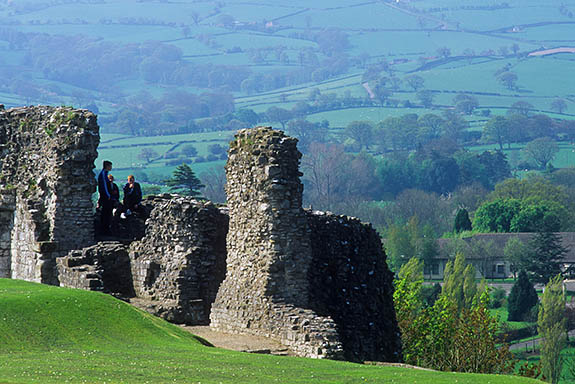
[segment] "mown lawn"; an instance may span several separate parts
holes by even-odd
[[[0,278],[0,382],[5,383],[199,383],[419,383],[530,383],[535,381],[509,376],[444,373],[393,367],[383,367],[332,361],[257,355],[235,352],[204,346],[199,339],[176,326],[156,318],[110,296],[98,293],[56,287]]]

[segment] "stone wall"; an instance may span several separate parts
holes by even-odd
[[[309,270],[310,290],[310,307],[320,315],[329,315],[335,321],[346,360],[355,361],[401,361],[401,343],[393,303],[393,274],[389,271],[379,236],[370,224],[362,223],[358,219],[321,212],[308,212],[308,221],[311,229],[312,249],[312,266]]]
[[[106,292],[122,298],[134,297],[134,291],[129,259],[128,245],[117,241],[106,241],[78,250],[73,250],[65,257],[61,257],[57,259],[60,286]]]
[[[93,207],[91,196],[95,189],[95,180],[93,172],[99,140],[99,130],[95,115],[86,110],[77,110],[66,107],[59,108],[39,106],[6,110],[0,109],[0,219],[0,270],[1,276],[53,284],[57,284],[56,258],[67,254],[70,250],[84,247],[94,242],[93,224]]]
[[[228,228],[228,217],[210,202],[198,201],[188,197],[167,195],[163,197],[156,197],[144,203],[154,205],[148,220],[145,235],[141,240],[131,244],[130,251],[131,267],[137,304],[152,312],[172,322],[192,324],[208,324],[210,311],[219,286],[225,275],[226,245],[226,235]]]
[[[231,145],[226,169],[230,230],[227,238],[228,252],[226,277],[219,291],[211,313],[211,328],[226,332],[262,335],[276,339],[299,355],[322,358],[345,358],[351,360],[379,360],[398,361],[401,357],[399,334],[392,303],[392,276],[387,267],[378,236],[372,228],[353,219],[307,213],[301,207],[302,187],[298,166],[301,155],[296,147],[297,140],[269,128],[260,127],[253,129],[240,131]]]

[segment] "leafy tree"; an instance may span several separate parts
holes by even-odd
[[[159,155],[154,149],[150,148],[143,148],[138,155],[138,159],[139,158],[149,163],[155,158],[157,158]]]
[[[403,269],[395,283],[394,302],[402,339],[404,359],[406,363],[446,371],[494,373],[508,373],[512,368],[510,362],[511,356],[506,346],[499,347],[495,336],[498,328],[498,320],[490,315],[487,308],[488,294],[484,291],[470,309],[463,308],[458,310],[456,303],[447,294],[441,293],[438,299],[430,306],[424,305],[422,297],[421,261],[413,258]],[[473,280],[468,280],[470,286]]]
[[[431,158],[426,160],[421,164],[421,168],[418,180],[420,188],[429,191],[435,192],[439,194],[443,194],[454,190],[458,184],[459,180],[459,168],[456,161],[453,158],[436,155]]]
[[[195,175],[191,167],[184,163],[180,164],[182,165],[177,166],[172,175],[170,179],[165,180],[166,185],[170,187],[170,190],[181,193],[185,195],[192,196],[200,196],[201,194],[200,189],[205,187]]]
[[[412,259],[416,252],[416,246],[408,230],[404,226],[392,225],[389,230],[385,242],[385,247],[389,262],[392,270],[399,271],[402,266],[410,260]]]
[[[568,203],[569,198],[565,192],[564,188],[552,184],[548,181],[539,177],[532,177],[524,179],[507,179],[497,184],[494,191],[490,194],[489,198],[493,200],[498,199],[513,199],[535,201],[553,201],[563,205]]]
[[[441,133],[442,125],[444,121],[440,116],[430,113],[425,114],[419,117],[417,123],[419,128],[420,136],[424,136],[421,132],[426,132],[425,136],[431,139],[436,139],[440,137]]]
[[[510,263],[510,268],[516,278],[516,273],[518,270],[519,266],[523,265],[524,261],[527,257],[529,251],[529,247],[524,242],[520,240],[516,237],[511,237],[506,243],[503,251],[505,260]]]
[[[522,269],[519,274],[518,279],[513,286],[508,298],[508,317],[507,321],[526,321],[531,310],[538,302],[538,296],[532,283],[530,282],[526,272]]]
[[[486,139],[494,141],[498,143],[501,151],[503,150],[503,142],[508,138],[509,134],[509,123],[505,117],[501,116],[495,116],[488,121],[484,127],[483,132]]]
[[[452,110],[447,110],[443,113],[444,121],[442,128],[442,135],[448,137],[457,142],[460,138],[462,132],[468,128],[469,124],[460,114]]]
[[[281,124],[283,131],[286,127],[286,124],[293,116],[292,112],[288,110],[274,106],[267,109],[265,113],[267,119],[271,122],[277,122]]]
[[[364,121],[351,121],[347,126],[345,130],[346,135],[355,141],[359,144],[359,150],[361,151],[364,146],[368,148],[373,139],[373,127],[370,122]]]
[[[380,78],[376,83],[372,90],[375,95],[376,99],[383,105],[385,104],[386,100],[390,98],[393,94],[392,90],[387,87],[388,78]]]
[[[559,98],[555,98],[551,104],[551,109],[561,114],[567,109],[567,101],[566,103],[565,99]]]
[[[509,90],[513,90],[517,89],[517,85],[516,85],[518,78],[518,77],[515,73],[506,71],[500,74],[498,77],[499,82],[503,85]]]
[[[235,118],[249,125],[250,126],[255,126],[259,121],[259,115],[251,109],[246,108],[242,108],[235,112]]]
[[[200,178],[205,185],[204,191],[203,192],[207,199],[213,202],[220,203],[226,203],[226,195],[224,187],[225,187],[226,179],[225,171],[223,166],[218,166],[216,167],[212,167],[205,171],[200,174]]]
[[[399,327],[401,331],[401,336],[403,344],[403,354],[406,361],[411,361],[414,355],[418,353],[417,347],[420,330],[418,325],[414,320],[419,314],[422,305],[420,293],[422,288],[423,278],[423,265],[420,260],[412,257],[400,270],[398,276],[394,283],[395,289],[393,294],[395,311]]]
[[[416,98],[417,98],[423,107],[428,108],[432,107],[433,103],[434,96],[433,91],[421,89],[423,90],[418,90],[416,94]]]
[[[442,57],[445,58],[449,58],[447,57],[451,56],[451,51],[449,48],[445,47],[441,47],[437,49],[437,54]]]
[[[522,150],[526,155],[529,159],[533,160],[540,169],[545,169],[550,161],[552,161],[556,154],[560,150],[556,142],[550,138],[546,137],[542,137],[534,140],[528,143]]]
[[[520,211],[512,218],[510,226],[510,232],[531,232],[544,231],[555,232],[561,230],[562,224],[562,218],[567,217],[567,212],[564,207],[554,202],[543,201],[537,202],[522,201]]]
[[[458,252],[454,261],[449,261],[446,266],[444,272],[444,284],[442,288],[442,294],[454,303],[459,313],[463,308],[470,309],[477,292],[477,288],[475,282],[475,269],[471,264],[467,265],[463,253]]]
[[[413,90],[416,91],[420,90],[424,85],[425,81],[421,76],[417,75],[412,75],[408,76],[404,79]]]
[[[548,282],[543,293],[538,319],[538,332],[541,339],[541,362],[543,375],[553,384],[559,383],[563,362],[561,355],[561,351],[564,347],[566,343],[565,295],[563,289],[563,280],[561,276],[557,275]]]
[[[493,201],[482,204],[477,210],[474,217],[473,224],[474,230],[481,232],[510,232],[511,222],[513,218],[521,209],[521,202],[516,199],[498,199]]]
[[[196,157],[198,154],[198,152],[194,145],[190,144],[186,144],[188,145],[183,146],[181,150],[182,153],[188,157]]]
[[[464,208],[460,208],[462,209],[458,209],[454,222],[454,231],[455,233],[459,233],[463,231],[469,231],[472,229],[471,220],[469,219],[469,215],[467,210]]]
[[[212,154],[219,155],[223,154],[227,151],[226,150],[222,145],[218,144],[212,144],[208,145],[208,152]]]
[[[463,113],[469,115],[479,106],[479,102],[475,96],[469,95],[461,93],[454,97],[453,101],[455,105],[456,110]]]
[[[309,147],[312,142],[325,142],[325,129],[320,126],[320,123],[313,123],[303,119],[290,120],[287,127],[289,133],[299,139],[298,146],[301,148],[302,152],[307,152]]]
[[[511,177],[511,173],[507,157],[502,151],[483,151],[479,156],[479,162],[484,167],[486,175],[485,174],[486,184],[483,185],[487,188],[492,188],[499,182]]]
[[[523,116],[528,117],[530,113],[530,111],[534,109],[533,105],[525,101],[517,101],[512,104],[508,113],[523,115]]]

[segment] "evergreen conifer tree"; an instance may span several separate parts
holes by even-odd
[[[538,303],[538,297],[533,285],[529,280],[527,273],[522,269],[519,274],[518,279],[513,286],[508,299],[508,321],[524,321],[532,308]]]
[[[454,230],[457,234],[463,231],[470,231],[472,228],[472,224],[469,218],[469,215],[467,210],[463,208],[462,208],[457,211],[454,223]]]
[[[529,252],[527,258],[524,262],[523,268],[528,272],[531,280],[540,283],[547,283],[551,277],[562,273],[562,259],[568,250],[562,245],[560,236],[552,232],[538,232],[530,241],[531,252]]]
[[[191,167],[184,163],[180,164],[182,165],[177,166],[172,175],[170,179],[165,180],[166,185],[169,186],[171,191],[178,192],[190,196],[197,196],[201,195],[200,189],[204,187],[200,180],[196,177]]]

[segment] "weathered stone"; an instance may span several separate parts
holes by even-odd
[[[140,241],[133,242],[130,248],[131,267],[136,296],[146,302],[145,308],[152,312],[173,322],[197,325],[208,324],[210,311],[219,286],[225,275],[226,245],[225,241],[228,224],[228,217],[210,202],[198,201],[188,197],[168,196],[152,198],[144,203],[154,205],[147,223],[145,235]]]
[[[0,233],[11,233],[10,239],[2,235],[0,247],[0,277],[10,277],[58,285],[55,258],[66,255],[70,250],[92,244],[94,240],[93,228],[91,224],[93,218],[91,196],[95,189],[95,181],[93,171],[99,140],[99,130],[95,115],[88,111],[62,107],[58,108],[40,106],[0,110],[0,211],[8,213],[0,217]],[[79,210],[86,206],[86,211]]]
[[[371,226],[362,224],[356,219],[324,214],[307,213],[301,208],[302,186],[298,168],[301,155],[296,147],[297,140],[287,137],[282,132],[260,127],[250,130],[240,131],[231,145],[226,170],[230,228],[227,239],[228,253],[226,278],[220,288],[211,313],[211,327],[220,331],[267,336],[277,340],[299,355],[318,358],[343,358],[356,361],[367,360],[399,361],[402,357],[398,329],[392,302],[392,276],[387,267],[379,238]],[[264,167],[262,159],[267,159],[268,165]]]
[[[134,292],[132,278],[130,271],[130,261],[128,253],[128,246],[119,242],[114,241],[102,242],[95,245],[79,250],[72,251],[65,257],[57,258],[60,286],[92,290],[98,290],[125,298],[134,296]]]

